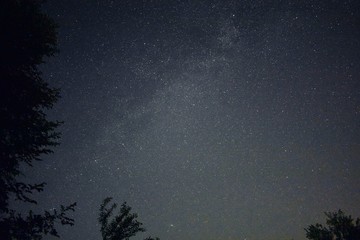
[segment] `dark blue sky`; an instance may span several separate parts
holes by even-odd
[[[48,182],[47,189],[41,195],[41,208],[51,208],[63,203],[78,202],[75,227],[61,229],[62,239],[101,239],[97,222],[98,209],[103,197],[112,196],[118,202],[127,201],[139,215],[148,230],[147,235],[158,236],[162,239],[179,239],[210,240],[305,239],[304,226],[323,220],[323,212],[341,209],[355,216],[360,216],[360,93],[360,26],[359,3],[351,0],[345,1],[164,1],[73,1],[48,1],[44,9],[59,23],[59,54],[43,65],[44,77],[54,86],[62,88],[62,98],[50,114],[52,118],[63,120],[61,146],[28,174],[32,178]]]

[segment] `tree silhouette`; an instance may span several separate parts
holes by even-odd
[[[45,1],[39,0],[1,0],[0,5],[0,126],[0,234],[2,239],[31,239],[41,239],[41,234],[50,234],[58,236],[54,226],[55,220],[59,220],[62,224],[73,224],[73,220],[66,217],[66,212],[74,210],[75,203],[67,207],[62,206],[58,212],[46,212],[42,215],[37,215],[30,212],[27,217],[23,217],[14,210],[9,209],[9,197],[13,195],[16,200],[32,203],[37,203],[31,197],[31,193],[43,191],[45,183],[29,184],[17,180],[19,176],[25,174],[19,169],[22,163],[32,167],[34,161],[39,161],[41,155],[52,153],[52,147],[58,145],[59,133],[55,130],[62,122],[47,120],[45,111],[52,108],[59,96],[59,89],[50,88],[42,78],[41,72],[38,68],[39,64],[43,63],[45,57],[53,56],[57,49],[56,23],[41,11],[41,4]]]
[[[100,229],[103,239],[104,240],[127,240],[131,237],[135,236],[136,234],[141,232],[145,232],[145,230],[142,226],[143,224],[137,220],[138,215],[135,213],[131,213],[131,207],[124,202],[121,206],[119,213],[111,219],[113,212],[117,207],[117,203],[113,203],[108,209],[107,206],[113,198],[108,197],[103,200],[103,202],[100,207],[100,212],[98,220],[101,225],[101,229]],[[144,240],[159,240],[159,238],[148,237]]]
[[[340,209],[336,212],[326,212],[327,219],[326,221],[327,227],[325,227],[321,224],[317,223],[315,225],[311,225],[306,229],[306,238],[314,240],[360,240],[360,220],[358,217],[355,221],[351,216],[352,215],[346,216]]]

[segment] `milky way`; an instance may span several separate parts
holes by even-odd
[[[59,24],[59,54],[43,66],[44,76],[54,86],[62,88],[62,98],[50,114],[51,118],[63,120],[61,146],[27,175],[48,182],[45,192],[39,195],[41,208],[51,208],[61,203],[78,202],[75,227],[59,229],[63,239],[101,239],[97,222],[98,209],[103,197],[112,196],[118,202],[127,201],[139,215],[147,230],[146,235],[158,236],[162,239],[192,239],[196,240],[227,239],[305,239],[304,226],[323,220],[323,212],[341,209],[355,216],[360,216],[359,202],[360,198],[360,95],[360,19],[358,1],[278,1],[272,4],[260,1],[49,1],[44,8]]]

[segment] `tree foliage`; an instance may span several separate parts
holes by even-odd
[[[138,215],[135,213],[131,213],[131,208],[125,201],[122,205],[118,214],[112,218],[113,212],[117,207],[117,203],[113,203],[109,208],[108,205],[113,198],[109,197],[104,199],[100,207],[100,213],[98,219],[101,226],[100,230],[102,235],[103,240],[127,240],[131,237],[135,236],[136,234],[141,232],[145,232],[145,228],[142,227],[143,224],[137,220]],[[148,237],[144,240],[159,240],[159,238]]]
[[[32,167],[34,161],[40,160],[41,155],[51,153],[54,146],[58,145],[59,133],[55,130],[62,122],[48,120],[45,111],[52,108],[59,96],[59,90],[51,87],[43,80],[39,65],[44,62],[45,58],[52,56],[57,52],[57,42],[56,25],[53,20],[41,11],[42,0],[1,0],[0,5],[0,111],[0,229],[2,237],[11,235],[11,239],[28,239],[24,236],[34,230],[34,239],[40,239],[39,233],[57,235],[53,224],[56,219],[65,224],[73,224],[72,220],[66,218],[65,212],[73,210],[74,205],[61,208],[61,212],[46,212],[42,215],[37,215],[30,212],[27,217],[16,214],[14,210],[9,209],[9,197],[14,196],[16,200],[32,203],[37,203],[31,197],[32,193],[43,191],[45,183],[30,184],[19,181],[18,177],[25,174],[20,169],[21,163]],[[15,236],[21,232],[28,232],[24,235]]]
[[[53,212],[45,211],[43,215],[35,214],[31,211],[25,217],[20,214],[15,212],[14,210],[10,210],[8,215],[2,222],[2,230],[6,230],[1,232],[2,239],[39,240],[43,238],[43,235],[49,234],[56,237],[60,237],[55,227],[55,223],[59,222],[64,225],[74,225],[74,220],[66,216],[67,211],[74,211],[75,203],[65,207],[61,205],[59,212],[55,209]]]
[[[355,221],[351,216],[352,215],[347,216],[340,209],[336,212],[326,212],[325,214],[327,218],[326,223],[327,227],[321,224],[317,223],[315,225],[311,225],[306,229],[306,238],[314,240],[360,240],[360,220],[358,217]]]
[[[1,126],[0,131],[0,148],[1,152],[0,173],[0,184],[1,188],[0,205],[2,210],[7,207],[9,192],[14,192],[19,199],[32,202],[24,194],[42,190],[44,184],[32,185],[20,183],[15,179],[22,174],[18,168],[22,162],[32,166],[33,160],[39,160],[40,155],[51,153],[51,147],[58,144],[59,133],[54,130],[61,123],[47,120],[44,110],[51,108],[59,96],[59,91],[50,87],[42,78],[38,65],[43,62],[44,56],[52,56],[56,51],[56,30],[55,23],[39,10],[41,1],[24,1],[4,0],[0,6],[1,26],[0,39],[0,71],[1,77],[0,94],[1,98],[0,105]]]

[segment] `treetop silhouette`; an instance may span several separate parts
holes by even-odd
[[[134,236],[138,233],[147,231],[142,226],[143,224],[137,220],[138,216],[136,213],[131,213],[131,208],[125,201],[121,206],[118,214],[112,217],[114,211],[117,207],[117,203],[113,203],[109,208],[108,205],[112,199],[111,197],[106,197],[103,201],[100,207],[100,213],[98,219],[101,226],[100,230],[102,235],[103,240],[127,240]],[[144,240],[159,240],[159,238],[148,237]]]
[[[318,223],[310,225],[309,227],[305,229],[307,238],[313,240],[360,240],[360,220],[358,217],[355,221],[350,214],[348,217],[341,209],[336,212],[324,212],[327,218],[326,223],[327,227],[323,226],[324,225]]]
[[[59,97],[59,90],[50,87],[43,77],[38,65],[44,62],[45,57],[53,56],[57,51],[57,41],[56,24],[52,19],[41,11],[42,0],[1,0],[0,5],[0,113],[0,233],[1,239],[41,239],[43,235],[50,234],[58,237],[54,224],[58,220],[61,224],[73,225],[73,219],[67,217],[66,212],[74,210],[75,204],[67,206],[61,206],[60,211],[45,211],[43,215],[35,214],[31,211],[25,217],[9,207],[9,197],[13,195],[16,200],[35,204],[37,202],[30,196],[35,192],[40,192],[44,190],[45,183],[29,184],[18,180],[18,176],[25,176],[24,170],[20,170],[21,163],[32,167],[35,160],[39,161],[42,155],[51,153],[53,147],[59,144],[60,133],[55,130],[62,122],[47,120],[46,109],[51,109]]]

